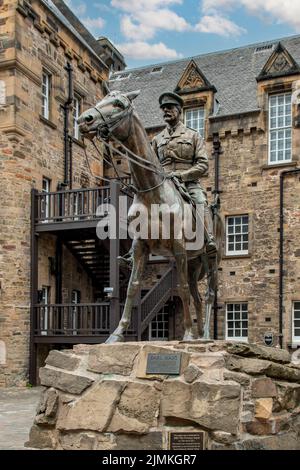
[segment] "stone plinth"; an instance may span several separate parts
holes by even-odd
[[[221,341],[193,341],[195,342],[126,343],[113,345],[75,346],[72,351],[56,353],[52,351],[40,373],[41,383],[45,388],[30,434],[28,447],[39,448],[73,450],[77,449],[100,450],[159,450],[168,449],[169,432],[177,433],[205,431],[205,448],[217,450],[228,449],[300,449],[300,366],[291,363],[289,355],[286,351],[254,345]],[[155,374],[147,375],[146,368],[148,354],[173,354],[181,352],[181,365],[179,374],[174,376]]]

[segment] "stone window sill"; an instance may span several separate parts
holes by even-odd
[[[288,162],[272,164],[263,165],[261,168],[263,170],[274,169],[289,167],[296,167],[298,162],[294,161],[290,161],[292,162]]]
[[[47,119],[41,115],[39,117],[41,122],[42,122],[53,129],[57,129],[57,125],[55,124],[51,121]]]
[[[230,254],[224,255],[223,254],[222,259],[226,260],[227,259],[245,259],[249,258],[248,259],[252,257],[251,253],[247,253],[249,254],[239,255],[228,255]]]

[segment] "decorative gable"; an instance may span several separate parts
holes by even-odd
[[[176,87],[174,91],[177,93],[188,93],[197,91],[212,90],[216,92],[214,85],[213,87],[200,70],[194,60],[191,60],[185,70]]]
[[[283,45],[279,42],[276,48],[269,58],[261,72],[257,78],[257,82],[258,81],[295,74],[300,74],[300,67],[287,50]]]

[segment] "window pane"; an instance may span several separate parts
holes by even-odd
[[[232,217],[228,217],[226,222],[227,230],[227,251],[233,253],[239,254],[239,252],[247,252],[248,248],[249,216],[245,215],[241,216],[239,215]]]
[[[233,304],[226,304],[227,315],[226,336],[228,338],[247,338],[248,334],[248,303],[237,303]],[[241,317],[244,319],[241,321]]]
[[[198,131],[200,135],[204,136],[204,107],[199,107],[201,108],[196,108],[188,110],[185,111],[185,124],[189,127]]]
[[[283,93],[283,94],[271,96],[269,99],[269,160],[271,163],[282,162],[291,160],[291,153],[289,150],[291,147],[291,140],[292,113],[291,102],[291,93]]]

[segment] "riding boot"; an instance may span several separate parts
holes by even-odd
[[[131,270],[132,270],[133,264],[133,252],[131,247],[129,251],[129,252],[122,256],[118,256],[117,258],[120,266],[121,267]]]
[[[213,254],[217,252],[217,248],[215,239],[213,233],[213,222],[211,213],[210,208],[206,205],[204,212],[204,224],[205,228],[206,248],[207,252],[209,255]]]

